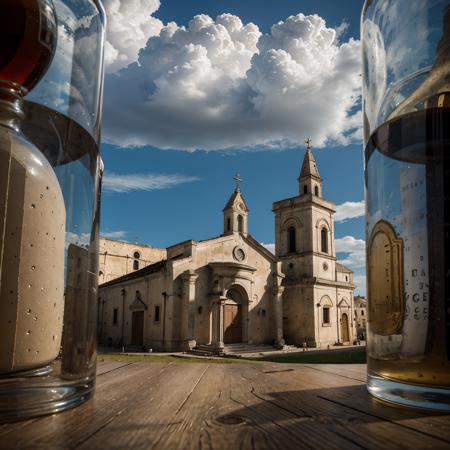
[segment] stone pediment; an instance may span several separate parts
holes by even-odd
[[[228,271],[241,271],[253,273],[257,270],[255,267],[248,265],[236,262],[230,262],[212,262],[207,265],[212,268],[213,272]]]
[[[147,310],[147,305],[138,297],[136,297],[134,301],[129,305],[129,310],[133,311],[142,310]]]

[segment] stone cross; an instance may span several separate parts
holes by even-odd
[[[239,171],[238,173],[237,171],[233,179],[236,181],[236,189],[240,190],[240,184],[243,180],[241,179]]]
[[[308,138],[304,141],[305,143],[306,145],[307,143],[307,149],[310,150],[312,149],[312,140],[309,138]]]

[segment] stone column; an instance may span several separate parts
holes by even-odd
[[[276,347],[281,349],[285,346],[283,327],[283,293],[285,288],[282,286],[278,286],[273,289],[273,296],[275,320],[275,334],[274,338]]]
[[[221,295],[216,295],[213,301],[212,318],[212,345],[220,354],[223,350],[224,346],[224,337],[223,329],[224,317],[223,310],[226,298]]]
[[[272,292],[273,294],[273,310],[275,317],[274,331],[275,337],[274,335],[275,346],[280,349],[284,348],[285,343],[284,339],[283,322],[283,293],[285,289],[281,284],[283,280],[284,276],[279,269],[274,275],[274,287]],[[278,266],[281,263],[277,263]]]
[[[194,338],[195,312],[195,285],[198,275],[192,270],[188,270],[182,274],[183,285],[182,294],[181,323],[181,330],[182,348],[184,351],[188,351],[196,346],[196,342]]]

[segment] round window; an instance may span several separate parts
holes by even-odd
[[[235,247],[233,250],[233,255],[236,260],[240,262],[244,260],[246,256],[244,250],[240,247]]]

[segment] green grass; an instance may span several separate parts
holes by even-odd
[[[364,347],[363,349],[344,351],[331,351],[328,353],[308,354],[308,352],[292,354],[274,355],[258,358],[257,361],[267,361],[279,363],[299,363],[322,364],[361,364],[366,363],[366,351]]]
[[[242,363],[255,363],[265,361],[269,362],[282,363],[329,364],[359,364],[366,363],[366,351],[364,347],[359,349],[340,350],[336,350],[325,353],[314,353],[304,352],[292,354],[287,354],[264,356],[250,359],[240,358],[221,358],[217,357],[205,358],[200,358],[184,356],[179,356],[170,354],[164,355],[154,355],[150,354],[134,355],[115,353],[100,353],[98,356],[98,362],[111,361],[129,363],[139,362],[154,363],[188,363],[219,364]]]
[[[171,355],[133,355],[109,353],[98,354],[98,361],[100,362],[111,361],[129,363],[141,362],[152,363],[188,363],[219,364],[242,363],[248,363],[257,362],[248,360],[236,358],[200,358]]]

